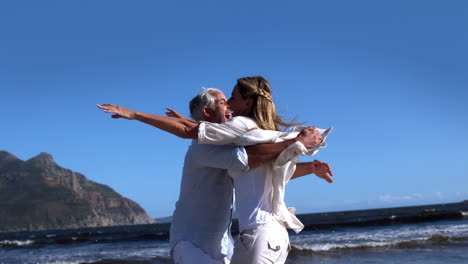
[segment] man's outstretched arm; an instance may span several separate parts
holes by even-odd
[[[183,118],[179,118],[169,117],[145,113],[125,108],[124,107],[112,104],[102,104],[97,106],[102,109],[107,113],[113,113],[112,118],[124,118],[130,120],[136,120],[153,126],[170,133],[182,138],[191,139],[198,139],[198,123],[193,122],[189,122]]]

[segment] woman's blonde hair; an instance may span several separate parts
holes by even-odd
[[[270,83],[263,77],[259,76],[249,77],[239,78],[236,85],[238,88],[239,92],[244,99],[253,98],[253,106],[249,117],[253,118],[257,125],[262,129],[280,131],[280,126],[284,127],[288,127],[296,125],[296,123],[286,123],[281,116],[277,115],[275,105],[272,96]]]

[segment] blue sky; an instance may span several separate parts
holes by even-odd
[[[0,6],[0,122],[0,148],[26,160],[42,152],[51,153],[60,166],[82,173],[90,179],[110,186],[123,195],[137,201],[153,218],[171,215],[178,196],[184,155],[189,142],[135,121],[113,120],[94,106],[99,103],[114,103],[145,112],[163,114],[167,105],[187,115],[189,100],[204,87],[217,87],[229,94],[238,77],[261,75],[270,80],[278,110],[283,115],[323,128],[335,126],[328,140],[328,147],[314,157],[332,165],[335,183],[331,184],[311,176],[292,181],[287,186],[287,204],[302,213],[460,201],[468,198],[468,49],[468,3],[464,1],[129,1],[46,1],[1,1]]]

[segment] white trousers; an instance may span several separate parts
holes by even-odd
[[[173,250],[173,259],[175,264],[229,264],[229,260],[226,258],[220,260],[213,258],[201,249],[189,241],[182,241],[177,243]]]
[[[261,264],[265,263],[272,264],[272,263],[279,264],[285,263],[290,249],[289,238],[286,228],[276,221],[272,221],[257,227],[259,228],[245,230],[240,233],[235,242],[233,256],[231,260],[231,264]]]

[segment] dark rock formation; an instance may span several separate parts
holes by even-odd
[[[55,163],[52,156],[46,153],[42,153],[37,156],[26,161],[21,160],[6,151],[0,151],[0,231],[38,230],[121,225],[155,223],[154,219],[150,218],[138,204],[120,195],[108,186],[88,180],[85,176],[59,166]]]

